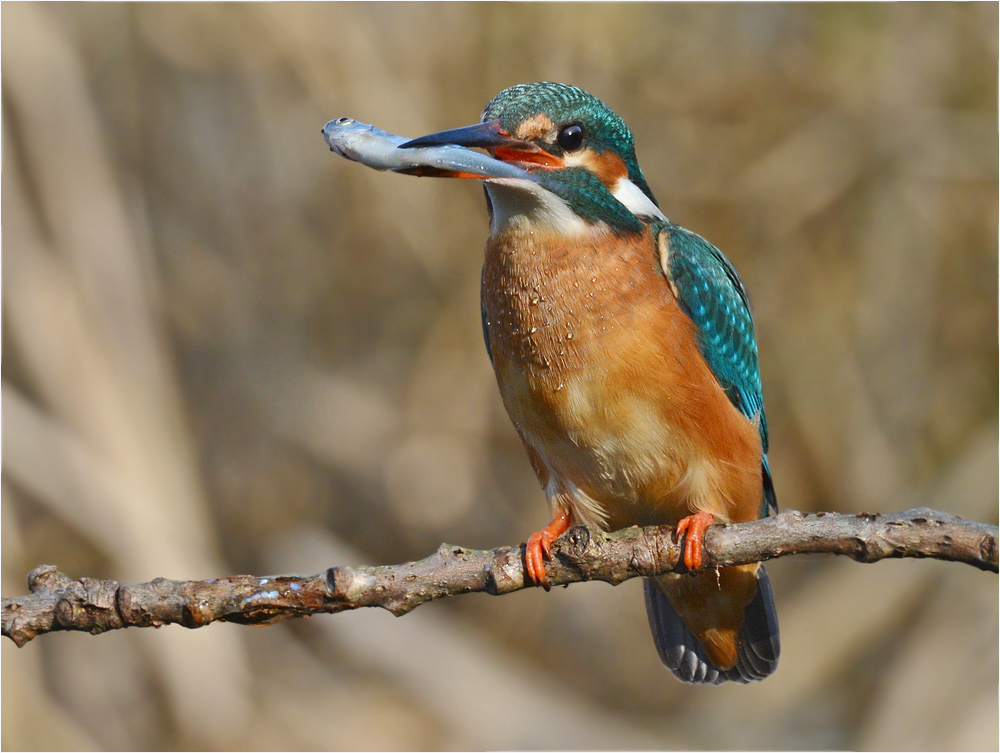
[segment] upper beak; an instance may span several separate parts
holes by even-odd
[[[489,150],[494,158],[502,161],[515,163],[526,169],[541,167],[558,168],[566,166],[561,160],[535,144],[512,136],[503,130],[498,120],[485,123],[442,131],[405,142],[399,148],[429,147],[447,145],[484,148]]]
[[[405,142],[398,148],[408,148],[453,145],[468,147],[493,148],[508,146],[516,148],[524,145],[520,140],[513,138],[502,130],[498,120],[486,123],[442,131]]]

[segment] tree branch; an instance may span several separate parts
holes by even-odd
[[[428,601],[477,591],[498,595],[524,589],[524,546],[483,551],[442,544],[433,555],[417,562],[382,567],[333,567],[315,576],[234,576],[202,581],[173,581],[161,578],[148,583],[125,585],[113,580],[72,579],[47,564],[28,574],[29,596],[2,599],[2,632],[20,647],[41,633],[64,630],[100,633],[113,629],[180,624],[193,629],[218,621],[260,625],[320,613],[333,613],[361,607],[380,607],[400,616]],[[893,514],[806,514],[790,511],[768,519],[742,524],[711,526],[705,535],[704,567],[720,567],[757,562],[792,554],[840,554],[868,564],[885,558],[928,557],[965,563],[998,573],[998,526],[968,521],[924,508]],[[552,586],[597,579],[616,584],[635,577],[685,571],[671,526],[626,529],[608,534],[575,526],[555,543],[546,570]]]

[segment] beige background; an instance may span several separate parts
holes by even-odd
[[[74,574],[133,581],[236,573],[316,572],[331,564],[394,563],[427,555],[443,541],[477,548],[519,543],[547,521],[543,497],[503,410],[482,343],[477,298],[487,215],[478,185],[377,173],[329,154],[319,134],[324,121],[344,114],[411,137],[474,122],[487,99],[509,84],[546,79],[578,84],[606,100],[634,129],[641,166],[668,216],[718,244],[738,266],[755,304],[778,502],[787,510],[892,511],[923,505],[993,523],[997,521],[997,5],[991,4],[763,5],[5,4],[2,9],[3,137],[3,594],[23,593],[26,571],[45,561]],[[637,582],[449,600],[397,620],[382,612],[356,613],[258,629],[228,625],[44,637],[20,650],[2,643],[4,749],[706,748],[995,749],[997,744],[997,579],[964,566],[906,560],[867,566],[834,559],[796,558],[769,564],[782,623],[783,661],[775,677],[750,687],[694,688],[675,682],[656,660]]]

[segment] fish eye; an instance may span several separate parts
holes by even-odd
[[[557,143],[563,150],[571,152],[579,149],[583,146],[584,136],[584,132],[583,128],[580,124],[574,123],[562,127],[559,131],[557,137]]]

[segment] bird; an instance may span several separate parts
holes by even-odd
[[[767,457],[768,439],[754,327],[747,292],[731,262],[710,242],[669,220],[662,212],[637,162],[633,134],[622,119],[596,96],[569,84],[542,82],[511,86],[490,99],[476,125],[437,132],[402,144],[400,148],[452,145],[486,149],[493,158],[523,168],[531,177],[484,179],[490,225],[481,280],[482,331],[504,405],[548,500],[552,522],[527,538],[525,568],[532,583],[549,589],[545,569],[552,543],[573,525],[612,531],[632,526],[669,525],[676,528],[686,570],[644,580],[646,611],[660,661],[681,681],[698,684],[744,683],[765,678],[775,671],[781,647],[774,598],[763,565],[702,568],[704,531],[712,524],[753,521],[777,512],[776,496]]]

